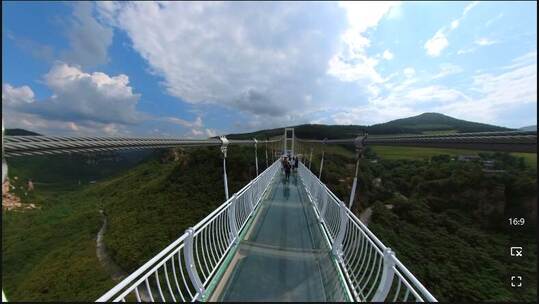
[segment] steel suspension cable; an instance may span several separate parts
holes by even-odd
[[[143,138],[99,137],[68,137],[46,136],[4,136],[4,157],[10,157],[30,155],[41,155],[71,153],[90,152],[118,150],[133,150],[153,148],[168,148],[186,146],[196,147],[201,146],[220,146],[222,143],[220,139],[207,139],[203,140],[183,139],[161,138]],[[228,144],[235,145],[253,144],[253,140],[235,140],[231,139]],[[263,141],[267,143],[279,141],[279,139]]]

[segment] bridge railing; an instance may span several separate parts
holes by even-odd
[[[338,197],[334,194],[304,165],[300,162],[299,169],[299,174],[308,194],[313,202],[315,211],[322,227],[330,243],[334,255],[337,259],[351,293],[356,301],[426,301],[433,302],[438,301],[396,257],[395,254],[378,239],[346,206]]]
[[[141,302],[156,301],[192,301],[203,300],[205,295],[205,289],[214,275],[233,246],[237,244],[239,234],[245,226],[259,204],[271,181],[280,168],[280,162],[276,161],[257,177],[250,182],[205,218],[187,231],[175,241],[97,300],[97,302],[112,301],[116,302],[135,301]]]

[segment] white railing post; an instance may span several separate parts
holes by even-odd
[[[258,160],[257,149],[257,143],[258,141],[254,138],[253,138],[255,150],[255,160],[256,172],[256,176],[260,175],[259,174]]]
[[[223,171],[224,179],[225,197],[227,201],[229,198],[228,184],[227,177],[226,164],[227,150],[227,146],[229,142],[226,138],[225,136],[221,136],[220,139],[222,143],[221,150],[221,151],[223,154]]]
[[[254,208],[255,208],[256,197],[255,188],[254,190],[254,185],[251,185],[250,190],[249,188],[250,193],[249,197],[250,201],[249,204],[250,208],[249,213],[249,217],[252,216]]]
[[[228,211],[229,225],[231,230],[230,235],[230,243],[237,244],[238,240],[238,230],[236,218],[236,204],[237,198],[235,193],[232,197],[231,203],[228,209]]]
[[[185,248],[184,246],[185,254],[185,265],[191,282],[197,291],[199,299],[204,295],[205,290],[199,276],[194,262],[193,253],[194,229],[189,227],[186,231],[187,235],[188,234],[185,240]]]
[[[329,203],[329,193],[328,195],[327,191],[323,191],[325,192],[323,196],[324,196],[323,202],[323,206],[321,211],[320,212],[320,223],[324,223],[324,218],[327,207],[327,206]]]
[[[381,279],[377,289],[371,301],[374,302],[381,302],[385,300],[391,288],[394,275],[395,257],[393,253],[390,248],[385,248],[383,255],[383,271]]]
[[[341,201],[339,202],[340,212],[340,222],[339,231],[332,245],[332,252],[335,257],[340,261],[342,261],[342,250],[343,242],[347,224],[347,219],[346,208],[345,204]]]

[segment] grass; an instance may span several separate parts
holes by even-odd
[[[527,153],[515,152],[510,154],[519,157],[523,157],[525,161],[526,164],[533,168],[537,168],[537,154],[535,153]]]
[[[426,160],[435,155],[446,154],[454,156],[463,154],[470,155],[476,155],[479,153],[484,152],[488,153],[490,151],[485,151],[462,149],[433,148],[425,147],[413,147],[391,146],[370,146],[381,158],[391,160],[403,159],[412,160]],[[513,152],[509,154],[519,157],[523,157],[527,165],[535,169],[537,165],[537,153],[529,153]]]

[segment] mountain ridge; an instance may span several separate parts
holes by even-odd
[[[366,130],[370,134],[377,135],[400,134],[424,134],[427,132],[458,133],[475,132],[506,131],[515,130],[509,128],[481,123],[468,121],[459,119],[438,113],[431,112],[428,112],[415,116],[393,120],[384,123],[374,124],[369,126],[355,125],[336,125],[314,124],[304,124],[293,126],[297,137],[313,139],[334,138],[332,139],[354,137]],[[227,137],[232,139],[263,138],[277,136],[282,134],[284,128],[274,128],[245,133],[238,133],[228,134]]]

